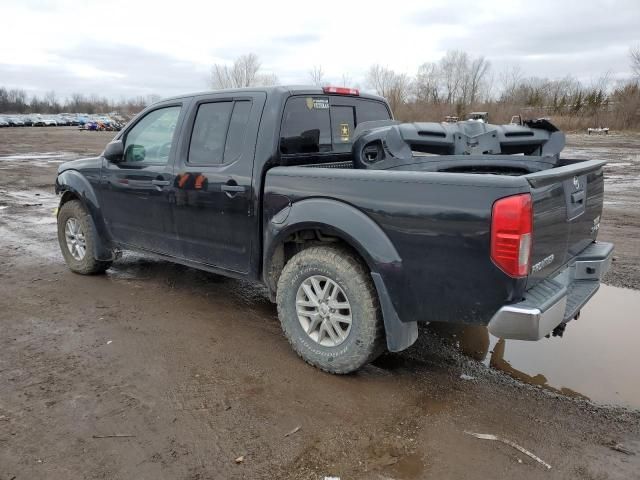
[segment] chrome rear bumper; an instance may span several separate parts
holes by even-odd
[[[613,251],[613,243],[593,243],[574,259],[571,264],[554,277],[544,280],[525,293],[525,297],[521,302],[501,307],[492,318],[488,325],[489,332],[494,336],[507,339],[530,340],[537,340],[548,334],[557,326],[573,318],[597,291],[602,277],[610,268]]]

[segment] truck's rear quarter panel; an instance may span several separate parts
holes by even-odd
[[[379,226],[392,242],[402,260],[401,265],[381,264],[371,265],[383,278],[399,317],[404,321],[446,321],[460,323],[486,323],[501,305],[518,300],[524,290],[525,280],[511,279],[495,266],[490,258],[490,229],[491,209],[495,199],[528,191],[529,187],[523,177],[484,176],[446,173],[372,171],[299,167],[276,167],[268,172],[265,185],[265,205],[280,202],[287,196],[292,203],[315,197],[344,202],[363,212]],[[266,232],[272,216],[269,212],[264,220]]]

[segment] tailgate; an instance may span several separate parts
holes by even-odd
[[[603,167],[607,162],[591,160],[577,162],[572,164],[527,175],[526,178],[530,184],[533,204],[533,240],[531,254],[531,271],[526,288],[534,286],[564,265],[582,251],[596,239],[603,205],[604,183]]]

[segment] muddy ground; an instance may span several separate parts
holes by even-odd
[[[490,344],[484,331],[475,346],[450,340],[471,335],[433,325],[422,330],[418,344],[401,354],[387,355],[355,375],[339,377],[321,373],[297,359],[281,333],[275,309],[257,286],[134,255],[126,255],[103,276],[83,277],[68,272],[56,245],[52,185],[58,162],[73,156],[98,153],[113,134],[79,131],[68,128],[0,129],[0,271],[0,479],[218,479],[235,478],[320,479],[332,475],[344,479],[521,478],[640,479],[640,411],[588,402],[582,393],[536,386],[532,376],[522,378],[493,361],[482,363],[489,349],[494,357],[504,345]],[[608,167],[607,199],[600,239],[616,241],[617,259],[607,281],[612,285],[638,288],[639,225],[638,188],[640,136],[570,137],[570,152],[576,155],[609,155],[610,161],[627,165]],[[506,444],[470,437],[464,431],[497,434],[526,447],[553,467],[549,470]],[[614,344],[617,332],[602,342]],[[581,357],[568,360],[579,365]]]
[[[601,159],[608,161],[605,171],[606,180],[605,189],[605,204],[599,236],[600,240],[614,242],[616,247],[615,263],[605,279],[608,284],[621,287],[640,289],[640,134],[584,135],[568,135],[567,147],[563,154],[569,158]]]

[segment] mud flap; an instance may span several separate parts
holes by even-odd
[[[106,244],[104,240],[99,234],[94,220],[93,215],[89,214],[88,216],[90,220],[93,232],[94,240],[94,259],[101,261],[111,261],[115,260],[118,256],[117,252],[110,246]]]
[[[418,329],[416,321],[403,323],[399,318],[391,301],[387,290],[381,277],[378,273],[371,272],[375,284],[382,310],[386,335],[387,347],[390,352],[396,352],[401,351],[411,346],[418,339]]]

